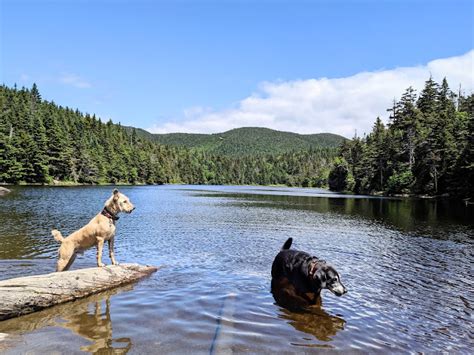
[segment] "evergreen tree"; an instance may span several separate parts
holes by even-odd
[[[404,193],[438,195],[447,193],[457,196],[473,196],[474,171],[473,154],[473,122],[474,103],[473,95],[466,97],[461,96],[456,99],[456,95],[450,90],[446,78],[439,86],[430,76],[418,98],[412,88],[408,88],[399,102],[395,101],[390,111],[390,123],[387,130],[378,117],[372,132],[364,139],[357,138],[343,143],[338,155],[347,161],[349,172],[353,173],[354,183],[352,190],[356,192],[364,192],[383,191],[391,194]],[[339,160],[329,175],[331,180],[336,176],[341,176],[341,165]]]
[[[330,189],[334,191],[343,191],[347,189],[349,184],[348,182],[349,172],[348,164],[344,158],[335,158],[333,167],[329,175],[328,184]]]

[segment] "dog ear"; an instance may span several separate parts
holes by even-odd
[[[312,279],[316,276],[315,274],[318,268],[316,263],[314,262],[313,261],[310,265],[309,270],[309,275],[311,279],[312,277]]]

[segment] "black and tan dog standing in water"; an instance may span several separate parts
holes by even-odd
[[[285,242],[281,250],[275,258],[272,267],[272,277],[271,290],[276,302],[281,306],[293,310],[303,309],[311,305],[320,304],[320,295],[322,290],[327,289],[337,296],[341,296],[348,291],[341,282],[340,277],[337,271],[323,260],[302,251],[290,249],[292,242],[292,237]]]
[[[115,222],[120,218],[117,216],[120,212],[131,213],[135,208],[127,196],[114,189],[111,197],[105,202],[104,207],[89,223],[65,238],[61,234],[58,230],[52,230],[52,235],[61,245],[58,252],[59,256],[56,271],[64,271],[69,269],[76,257],[77,253],[81,253],[90,247],[97,246],[97,266],[102,267],[106,265],[102,263],[102,253],[104,244],[107,240],[109,248],[109,254],[113,265],[117,264],[114,253]]]

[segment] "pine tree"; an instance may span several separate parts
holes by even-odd
[[[415,90],[410,86],[402,96],[401,100],[397,102],[396,107],[392,112],[390,128],[393,130],[393,138],[395,139],[396,159],[398,163],[395,169],[399,171],[412,170],[415,160],[415,151],[420,118],[419,112],[415,106],[416,96]]]
[[[34,129],[33,133],[34,149],[31,153],[31,160],[33,168],[33,175],[31,178],[32,182],[49,182],[49,165],[48,167],[49,160],[47,154],[48,144],[48,140],[46,134],[46,130],[41,119],[39,113],[34,115],[33,122]]]
[[[344,158],[335,158],[333,167],[330,172],[328,182],[329,188],[333,191],[343,191],[350,187],[348,181],[349,173],[350,175],[348,164]]]
[[[368,178],[369,184],[367,191],[382,191],[386,180],[386,175],[388,160],[388,152],[386,140],[387,136],[385,127],[379,116],[377,118],[372,131],[372,132],[367,139],[367,165],[371,170],[371,176]]]
[[[411,170],[415,176],[414,189],[415,193],[426,193],[430,194],[437,193],[441,157],[438,143],[439,137],[439,133],[436,128],[439,120],[438,111],[438,100],[439,96],[438,85],[431,77],[425,83],[425,87],[421,92],[416,106],[420,110],[417,140],[416,155],[416,163]]]

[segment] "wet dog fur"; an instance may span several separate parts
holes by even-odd
[[[131,213],[135,208],[127,196],[114,189],[111,197],[105,202],[103,210],[98,214],[86,225],[64,238],[58,230],[52,230],[52,234],[56,241],[60,242],[61,245],[58,251],[59,256],[56,271],[65,271],[69,269],[76,257],[77,253],[81,253],[85,250],[97,245],[97,264],[99,268],[105,266],[101,259],[104,244],[107,240],[109,248],[109,255],[113,265],[118,265],[114,253],[114,238],[116,229],[115,222],[118,219],[117,214],[121,212]]]
[[[338,272],[330,265],[314,256],[302,251],[290,249],[293,240],[290,237],[284,244],[281,250],[275,258],[272,267],[272,274],[271,291],[277,303],[281,306],[292,310],[300,310],[312,305],[321,304],[321,291],[326,288],[337,296],[341,296],[348,291],[341,282]]]

